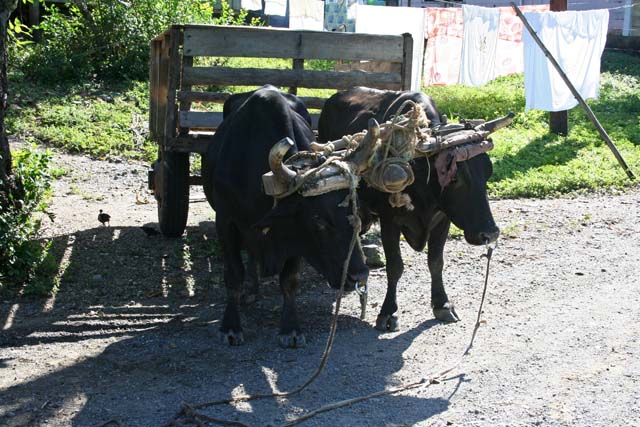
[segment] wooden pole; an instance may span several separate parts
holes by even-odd
[[[515,3],[511,1],[511,6],[522,21],[525,27],[529,32],[534,40],[538,45],[557,71],[576,99],[585,111],[587,115],[598,131],[601,137],[611,150],[620,165],[626,173],[630,180],[634,180],[635,177],[623,158],[617,148],[604,129],[593,112],[584,100],[563,71],[559,64],[540,39]]]
[[[564,136],[568,135],[568,113],[567,109],[562,111],[552,112],[549,113],[550,127],[551,132],[560,135]],[[567,11],[567,0],[550,0],[550,11]]]

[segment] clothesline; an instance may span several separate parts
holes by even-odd
[[[619,9],[630,8],[635,6],[640,5],[640,2],[634,2],[634,3],[627,5],[613,7],[607,8],[601,8],[599,9],[615,10]],[[462,4],[461,3],[444,0],[431,0],[440,3],[453,5],[461,8]]]

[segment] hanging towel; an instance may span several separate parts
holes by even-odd
[[[324,26],[324,2],[321,0],[296,0],[291,2],[290,7],[290,21],[289,28],[294,29],[301,29],[322,31]]]
[[[411,33],[413,40],[411,87],[412,91],[421,91],[421,83],[422,63],[424,40],[424,23],[425,15],[422,9],[418,8],[402,7],[386,7],[378,6],[358,5],[356,9],[356,32],[361,33],[395,35],[400,35],[404,33]]]
[[[424,86],[435,85],[441,86],[458,84],[459,79],[463,31],[462,8],[447,8],[429,7],[424,9],[425,13],[425,36],[427,40],[424,56]]]
[[[241,0],[241,8],[247,10],[262,10],[262,0]]]
[[[599,10],[532,13],[523,14],[538,36],[583,98],[597,98],[599,91],[600,63],[608,28],[609,12],[605,9]],[[576,106],[578,102],[551,63],[526,30],[523,34],[524,53],[526,111],[533,108],[548,111],[561,111],[570,109]]]
[[[522,73],[524,69],[522,34],[523,30],[523,24],[521,20],[514,11],[512,7],[500,7],[500,28],[498,38],[496,53],[494,78],[511,74]],[[549,11],[549,4],[540,5],[518,6],[522,12],[544,12]]]
[[[287,0],[264,0],[265,3],[264,8],[264,14],[267,15],[286,16]]]
[[[460,76],[459,83],[472,86],[482,86],[495,77],[495,62],[500,20],[500,11],[496,8],[489,8],[477,6],[463,5],[463,41],[462,46]]]
[[[324,29],[328,31],[353,32],[355,31],[355,5],[361,2],[363,0],[325,0],[324,25]]]

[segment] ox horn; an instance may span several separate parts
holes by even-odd
[[[492,133],[502,128],[509,126],[512,122],[515,116],[514,112],[510,112],[504,117],[500,118],[489,121],[479,125],[474,128],[474,130],[479,131],[486,131]]]
[[[369,166],[369,162],[373,152],[374,152],[377,142],[380,136],[380,128],[378,122],[372,118],[368,122],[368,131],[362,141],[354,151],[349,156],[346,160],[354,165],[356,173],[360,174],[366,170]]]
[[[292,147],[294,147],[294,143],[289,137],[285,137],[274,145],[271,149],[269,155],[269,165],[275,177],[283,183],[287,184],[293,181],[297,174],[283,163],[283,158]]]

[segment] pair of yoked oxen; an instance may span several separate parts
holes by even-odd
[[[316,142],[309,113],[300,99],[269,85],[255,91],[231,96],[224,105],[224,119],[203,159],[204,191],[216,214],[216,230],[223,252],[227,301],[220,329],[223,341],[233,345],[242,344],[243,338],[239,310],[246,272],[253,292],[257,290],[259,276],[278,275],[284,301],[279,336],[280,345],[287,347],[302,347],[305,343],[296,310],[295,301],[303,258],[325,277],[333,288],[340,289],[342,282],[343,266],[350,254],[345,287],[352,290],[356,283],[367,281],[368,269],[361,251],[355,250],[349,253],[354,233],[353,203],[357,202],[364,229],[375,219],[379,220],[388,282],[386,297],[376,321],[376,328],[385,331],[398,330],[396,291],[403,269],[399,245],[401,233],[413,250],[422,251],[428,245],[428,265],[431,276],[431,303],[435,317],[446,322],[458,321],[458,316],[444,289],[442,278],[444,247],[451,222],[463,231],[467,243],[479,245],[495,241],[499,234],[488,203],[485,185],[492,173],[492,165],[486,151],[492,147],[489,139],[442,149],[437,154],[418,156],[409,162],[414,181],[403,190],[411,199],[411,206],[390,206],[388,194],[361,181],[357,189],[357,200],[353,200],[351,188],[353,184],[343,172],[346,168],[356,175],[362,174],[379,131],[372,119],[382,124],[412,105],[407,99],[422,107],[434,131],[449,127],[430,97],[422,93],[386,91],[358,87],[337,93],[326,101],[318,124],[318,138],[321,144],[369,129],[364,142],[338,164],[320,165],[320,175],[333,182],[332,188],[323,189],[316,185],[299,185],[303,172],[285,159],[297,153],[311,151]],[[245,269],[241,253],[247,251],[249,261]]]

